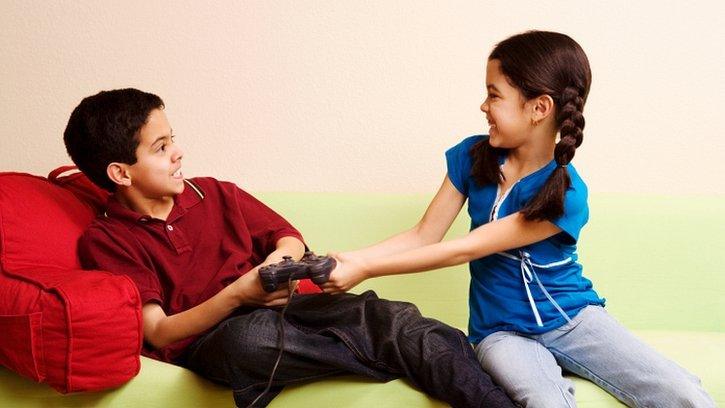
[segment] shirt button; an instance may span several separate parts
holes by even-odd
[[[174,229],[172,225],[167,225],[168,232],[169,231],[173,231],[173,229]]]

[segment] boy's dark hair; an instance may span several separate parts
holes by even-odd
[[[64,140],[67,152],[78,168],[94,183],[100,187],[111,192],[115,191],[116,185],[108,178],[106,170],[110,163],[115,162],[134,164],[137,160],[135,152],[139,143],[138,132],[146,122],[151,111],[164,108],[164,104],[159,96],[131,88],[107,91],[102,91],[95,95],[84,98],[73,111],[64,132]]]
[[[584,119],[583,108],[589,92],[591,81],[591,71],[587,57],[582,48],[570,37],[561,33],[541,31],[530,31],[510,37],[495,46],[488,59],[500,61],[502,72],[511,84],[519,90],[527,100],[543,95],[550,95],[556,106],[556,124],[559,130],[560,138],[554,153],[557,166],[539,192],[521,211],[527,220],[554,220],[564,213],[564,196],[570,184],[570,180],[566,167],[574,156],[577,147],[581,145],[583,138]],[[486,139],[472,146],[471,152],[473,163],[472,175],[478,184],[498,183],[503,177],[497,160],[506,149],[493,148]]]

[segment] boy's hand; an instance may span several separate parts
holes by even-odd
[[[238,298],[241,305],[274,307],[272,306],[282,306],[287,303],[290,291],[286,285],[281,285],[279,290],[270,293],[265,291],[262,286],[258,271],[262,265],[259,265],[238,278],[232,285],[234,286],[234,293]],[[292,290],[296,289],[297,281],[292,281]]]
[[[328,281],[320,286],[325,293],[336,294],[347,292],[362,281],[368,278],[365,268],[365,263],[362,259],[342,253],[331,253],[327,255],[334,257],[337,262],[337,266],[331,273]]]

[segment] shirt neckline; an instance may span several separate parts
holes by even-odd
[[[186,187],[181,194],[178,194],[173,197],[173,206],[166,220],[163,220],[139,213],[131,209],[124,206],[118,199],[115,193],[110,196],[108,202],[106,212],[103,214],[107,217],[129,221],[135,223],[140,222],[144,223],[150,221],[156,221],[168,224],[172,223],[186,213],[186,210],[201,202],[204,196],[195,189]]]

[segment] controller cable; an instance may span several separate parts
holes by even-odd
[[[281,360],[284,349],[285,339],[284,316],[287,309],[293,296],[294,291],[292,285],[291,274],[287,282],[289,294],[287,301],[280,314],[279,322],[280,342],[280,347],[278,355],[266,387],[246,408],[253,408],[256,403],[265,395],[267,394],[271,387],[273,382],[274,376]]]

